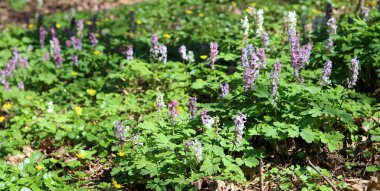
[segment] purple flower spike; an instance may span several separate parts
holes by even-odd
[[[330,78],[331,74],[332,66],[332,61],[329,60],[324,64],[323,68],[322,73],[320,80],[320,84],[321,86],[325,85],[329,85],[331,82]]]
[[[211,42],[210,45],[210,65],[212,69],[214,69],[216,60],[217,60],[218,52],[219,54],[218,48],[218,44],[215,42]]]
[[[260,62],[260,67],[264,69],[266,68],[267,62],[266,54],[265,53],[265,49],[263,48],[259,48],[257,52],[257,57],[259,58]]]
[[[72,58],[73,62],[75,66],[79,66],[78,61],[78,56],[77,55],[73,55]]]
[[[79,20],[77,24],[77,35],[80,37],[82,37],[83,33],[84,25],[84,20]]]
[[[123,143],[127,141],[126,136],[127,132],[129,131],[129,127],[125,125],[124,124],[123,122],[119,121],[115,121],[115,128],[114,133],[115,137],[119,140],[119,142],[123,144]]]
[[[71,44],[72,44],[74,49],[77,50],[82,50],[82,45],[81,40],[77,38],[74,36],[73,36],[69,39],[71,40]]]
[[[227,82],[223,82],[220,86],[221,90],[221,95],[223,100],[229,93],[229,84]]]
[[[268,50],[269,46],[269,37],[267,32],[264,32],[261,38],[262,48],[263,46],[263,48]]]
[[[45,44],[45,41],[47,33],[46,29],[42,26],[41,26],[39,30],[39,36],[40,44],[41,48],[44,48]]]
[[[347,78],[348,88],[353,88],[356,84],[358,78],[359,70],[359,60],[358,62],[357,57],[354,57],[351,61],[350,72],[350,76],[351,77]]]
[[[128,60],[133,60],[133,54],[134,54],[133,50],[133,46],[132,45],[128,45],[127,52],[126,51],[127,59]]]
[[[20,81],[18,84],[18,88],[23,91],[25,90],[25,87],[23,81]]]
[[[190,113],[190,119],[194,118],[197,112],[197,109],[196,104],[197,98],[195,97],[190,97],[187,105],[189,109]]]
[[[236,141],[237,145],[240,145],[242,140],[243,135],[244,133],[245,123],[247,119],[247,116],[244,114],[240,112],[236,117],[235,120],[235,125]]]
[[[181,54],[181,58],[184,60],[188,60],[187,51],[186,46],[185,45],[181,45],[179,49],[179,53]]]
[[[159,54],[160,56],[158,58],[159,61],[165,63],[167,62],[167,47],[164,45],[160,45],[159,48]]]
[[[89,35],[90,43],[91,41],[92,46],[95,46],[98,42],[97,38],[95,33],[91,32]]]
[[[159,51],[158,36],[155,34],[153,34],[151,38],[151,44],[150,53],[150,57],[154,60],[158,59]]]
[[[271,95],[273,101],[274,100],[278,94],[278,88],[280,76],[282,68],[282,64],[277,59],[275,63],[271,72],[270,78],[272,85],[272,91]]]
[[[175,121],[179,113],[177,109],[178,105],[178,102],[176,100],[172,100],[168,105],[169,115],[173,121]]]
[[[51,45],[53,52],[55,62],[57,67],[61,67],[62,63],[63,63],[63,59],[61,53],[61,49],[59,41],[57,37],[53,36],[53,37],[50,43],[51,43]]]
[[[243,77],[244,87],[245,91],[251,90],[252,92],[254,89],[256,79],[257,80],[259,73],[260,68],[259,64],[255,63],[254,63],[248,67],[245,68]]]
[[[329,37],[326,42],[325,47],[325,49],[329,52],[333,52],[334,50],[334,42],[332,38],[330,37]]]

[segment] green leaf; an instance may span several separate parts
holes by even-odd
[[[254,157],[251,157],[244,159],[244,164],[248,167],[255,167],[259,165],[259,161]]]
[[[201,167],[200,166],[200,170],[204,172],[208,175],[212,175],[215,171],[215,169],[210,159],[208,158],[206,158],[203,163]]]
[[[315,137],[316,134],[309,128],[305,128],[307,129],[303,129],[300,133],[300,136],[308,143],[312,143],[314,141]]]
[[[365,171],[368,172],[376,172],[380,170],[380,166],[369,166],[367,167],[366,167]]]
[[[191,86],[191,88],[196,89],[200,89],[204,88],[207,84],[207,82],[201,79],[197,79]]]

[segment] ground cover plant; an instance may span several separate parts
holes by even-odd
[[[380,190],[379,160],[380,123],[379,84],[379,52],[380,6],[377,1],[352,3],[321,1],[265,2],[234,1],[168,0],[142,2],[116,9],[106,9],[100,5],[97,12],[68,12],[30,18],[27,28],[11,24],[0,30],[0,157],[0,190],[242,190]]]

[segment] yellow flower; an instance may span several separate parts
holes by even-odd
[[[0,116],[0,122],[1,124],[4,120],[5,122],[5,117],[4,116]]]
[[[97,36],[95,37],[99,37],[99,33],[94,34]]]
[[[139,25],[143,24],[142,23],[142,21],[140,20],[136,20],[136,24]]]
[[[120,151],[116,154],[120,157],[126,156],[124,155],[127,153],[123,152],[120,152]]]
[[[206,55],[201,55],[200,58],[204,60],[208,58],[208,56]]]
[[[97,92],[96,90],[92,89],[88,89],[86,90],[87,94],[89,94],[91,96],[95,96]]]
[[[12,103],[9,102],[5,103],[2,107],[2,109],[7,110],[12,108]]]
[[[170,39],[171,37],[171,35],[167,33],[166,33],[162,36],[166,39]]]
[[[102,53],[98,50],[96,50],[92,53],[96,56],[98,56]]]
[[[62,26],[60,23],[57,23],[56,26],[59,30]]]
[[[186,14],[191,15],[193,14],[193,11],[191,10],[186,10]]]
[[[88,25],[91,25],[93,23],[90,21],[86,21],[87,26]]]
[[[237,6],[237,4],[234,0],[232,3],[231,1],[232,6],[235,7]]]
[[[74,71],[73,72],[72,70],[71,75],[75,77],[78,76],[78,73]]]
[[[113,179],[112,178],[112,182],[113,186],[117,189],[120,189],[124,187],[120,184],[118,183],[117,182],[117,181]]]
[[[36,169],[39,171],[45,168],[43,165],[40,164],[36,166]]]
[[[34,25],[30,23],[28,26],[28,28],[32,30],[33,28],[34,30]]]
[[[85,158],[85,154],[82,152],[79,153],[75,155],[80,159],[84,159]]]
[[[313,9],[312,12],[314,15],[317,15],[321,13],[322,12],[317,9]]]
[[[251,9],[250,8],[246,8],[245,11],[247,13],[251,13]]]
[[[183,112],[184,110],[181,106],[177,106],[177,110],[179,114]]]
[[[79,117],[82,113],[82,108],[78,106],[75,106],[74,109],[75,112]]]
[[[204,13],[199,13],[198,16],[200,17],[204,17],[205,16]]]

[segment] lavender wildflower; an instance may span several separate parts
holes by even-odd
[[[251,90],[252,92],[254,89],[255,81],[257,80],[259,73],[260,66],[256,63],[254,63],[254,64],[250,66],[245,68],[243,77],[244,87],[245,91]]]
[[[18,82],[18,88],[23,91],[25,90],[25,87],[23,81],[19,81],[21,82]]]
[[[178,102],[176,100],[172,100],[168,105],[169,115],[172,119],[174,122],[179,113],[177,109],[178,105]]]
[[[72,55],[72,60],[75,66],[79,66],[78,61],[78,56],[76,55]]]
[[[95,33],[91,32],[89,35],[90,43],[91,41],[92,46],[95,46],[98,42],[97,37]]]
[[[247,116],[244,114],[240,112],[236,117],[235,120],[235,125],[236,141],[237,145],[240,145],[241,143],[244,132],[245,123],[247,119]]]
[[[305,65],[309,63],[312,48],[312,44],[310,43],[306,45],[301,47],[299,41],[299,39],[294,31],[289,31],[290,50],[292,67],[293,67],[294,71],[294,75],[297,81],[301,81],[303,80],[300,76],[300,70],[304,69]]]
[[[164,95],[164,94],[159,92],[155,95],[157,95],[156,102],[156,107],[158,111],[162,111],[160,110],[164,107],[166,107],[166,106],[163,99]]]
[[[223,100],[229,93],[229,84],[227,82],[223,82],[220,86],[221,90],[221,95]]]
[[[7,92],[8,90],[8,93],[11,89],[10,90],[10,85],[8,81],[5,81],[3,84]]]
[[[41,48],[44,48],[45,44],[45,41],[47,33],[46,29],[42,26],[39,28],[39,36],[40,44]]]
[[[82,50],[82,45],[81,40],[77,38],[74,36],[73,36],[69,39],[71,40],[71,44],[72,44],[74,49],[77,50]]]
[[[127,56],[127,60],[133,60],[133,54],[134,54],[133,50],[133,46],[132,45],[128,45],[127,52],[126,51]]]
[[[330,78],[331,74],[332,65],[332,61],[328,60],[324,65],[323,67],[322,74],[320,78],[320,84],[321,86],[325,85],[329,85],[331,82]]]
[[[356,84],[358,78],[359,70],[359,60],[358,62],[357,57],[354,57],[351,61],[350,73],[350,77],[348,79],[347,77],[348,88],[353,88]]]
[[[333,17],[331,17],[327,22],[328,31],[329,35],[335,35],[337,32],[337,28],[336,19]]]
[[[326,41],[325,46],[325,48],[327,51],[332,53],[334,50],[334,42],[332,38],[331,39],[331,35]]]
[[[135,135],[134,133],[133,140],[133,145],[136,146],[142,146],[143,144],[144,143],[140,142],[139,138],[140,140],[140,135],[141,134],[137,133]]]
[[[203,125],[207,128],[211,128],[214,123],[214,122],[213,118],[209,115],[207,114],[208,112],[207,110],[203,109],[201,113],[201,120]]]
[[[160,56],[158,58],[159,61],[165,63],[167,62],[167,47],[164,45],[160,45],[159,48],[159,52]]]
[[[83,33],[84,25],[84,20],[79,20],[77,23],[77,35],[80,37],[82,37]]]
[[[265,52],[265,49],[263,48],[259,48],[257,51],[257,55],[260,61],[260,65],[262,69],[263,68],[265,69],[267,64],[267,60]]]
[[[212,69],[214,69],[214,65],[217,59],[217,56],[219,52],[218,49],[218,44],[215,42],[211,42],[210,45],[210,65]]]
[[[114,134],[117,139],[118,139],[120,143],[123,143],[127,141],[126,136],[126,134],[129,130],[129,126],[123,125],[125,124],[121,121],[115,121],[115,127]]]
[[[248,44],[248,46],[247,47],[243,47],[242,50],[242,54],[241,58],[242,62],[242,65],[244,68],[249,66],[253,63],[251,62],[255,62],[257,57],[254,52],[254,48],[255,49],[252,44]]]
[[[154,60],[158,59],[159,51],[158,36],[155,34],[153,34],[151,38],[151,44],[150,53],[150,57]]]
[[[361,17],[362,18],[366,21],[370,20],[368,19],[369,17],[369,13],[370,9],[366,7],[362,7],[361,10],[361,15],[360,13]]]
[[[61,49],[59,41],[57,37],[53,36],[52,40],[50,42],[52,49],[53,54],[55,62],[56,62],[57,67],[61,67],[62,63],[63,63],[63,59],[61,55]]]
[[[268,50],[270,48],[268,48],[270,43],[269,42],[269,36],[267,32],[264,32],[262,36],[261,35],[261,40],[262,46],[263,48]]]
[[[181,58],[184,60],[188,60],[187,52],[186,47],[185,45],[181,45],[179,49],[179,53],[181,54]]]
[[[189,109],[190,113],[190,119],[194,118],[197,112],[197,109],[196,104],[197,98],[195,97],[190,97],[187,105]]]
[[[278,59],[277,59],[275,63],[271,72],[270,78],[272,85],[272,91],[271,96],[273,101],[274,100],[278,94],[278,90],[279,80],[282,68],[282,64],[280,63]]]
[[[195,139],[192,143],[192,149],[193,147],[195,157],[198,163],[204,159],[202,157],[203,147],[200,141],[197,140],[199,139]]]

